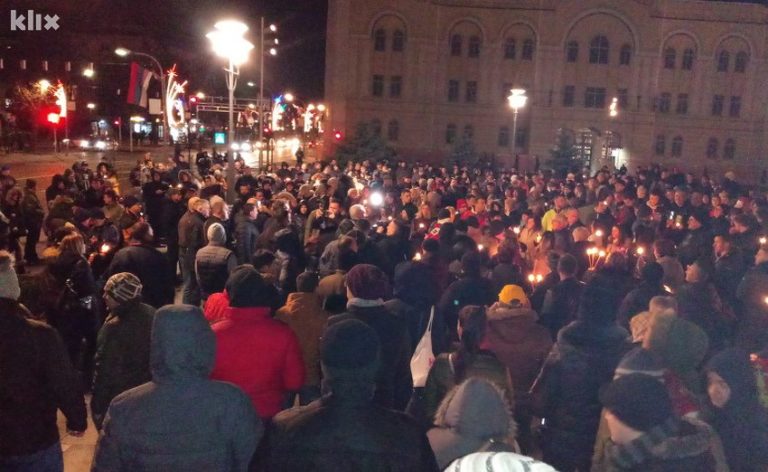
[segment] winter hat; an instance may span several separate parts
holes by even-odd
[[[360,321],[351,319],[332,324],[328,329],[323,337],[320,351],[322,363],[327,366],[345,369],[351,369],[365,367],[377,361],[379,357],[380,342],[376,333],[372,328]]]
[[[581,298],[577,315],[577,319],[586,323],[597,325],[613,324],[615,320],[614,300],[613,294],[609,291],[593,283],[585,288]]]
[[[123,303],[131,301],[140,297],[142,292],[142,285],[140,280],[134,274],[127,272],[122,272],[113,275],[108,279],[104,287],[104,292],[119,303]]]
[[[665,370],[661,362],[656,355],[641,347],[637,347],[624,356],[617,367],[615,373],[615,378],[635,373],[647,375],[661,380],[664,376]]]
[[[670,369],[681,378],[688,388],[695,393],[701,393],[700,377],[697,369],[703,360],[709,348],[709,341],[705,332],[696,324],[671,314],[659,314],[652,317],[649,329],[643,341],[643,347],[657,355],[666,368]]]
[[[645,282],[652,284],[660,284],[663,278],[664,272],[663,267],[656,262],[649,262],[642,268],[641,273],[641,279]]]
[[[7,251],[3,250],[0,253],[0,298],[4,298],[14,300],[18,300],[21,293],[20,287],[17,275],[14,267],[15,261],[14,256]]]
[[[368,264],[358,264],[351,269],[346,275],[346,286],[350,291],[354,297],[366,300],[375,300],[388,298],[390,291],[390,287],[388,278],[384,272],[376,266]]]
[[[656,378],[640,373],[634,373],[619,377],[600,391],[600,399],[604,407],[630,428],[640,431],[647,431],[653,427],[661,424],[674,416],[672,404],[665,386]]]
[[[724,380],[728,385],[731,391],[731,396],[725,407],[733,406],[735,410],[740,408],[749,411],[744,405],[748,404],[752,405],[757,399],[757,389],[755,372],[750,362],[749,356],[746,351],[736,348],[729,348],[720,352],[711,358],[707,364],[705,370],[709,372],[714,372]]]
[[[272,301],[269,293],[268,288],[259,272],[253,266],[245,265],[238,268],[231,273],[226,283],[226,287],[230,302],[230,306],[235,308],[248,307],[260,307],[271,306]]]
[[[512,285],[510,284],[503,287],[498,296],[498,300],[502,303],[509,305],[516,301],[520,306],[530,307],[530,301],[521,287],[517,285]]]
[[[224,245],[226,242],[226,232],[224,227],[219,223],[212,223],[209,227],[207,231],[207,237],[210,242],[219,245]]]
[[[478,452],[463,457],[456,460],[444,470],[459,472],[557,472],[552,466],[529,457],[510,452]]]

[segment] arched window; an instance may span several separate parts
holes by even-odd
[[[468,124],[467,126],[466,124],[463,130],[463,138],[467,140],[472,140],[474,137],[474,128],[473,126]]]
[[[382,127],[381,121],[379,119],[375,119],[371,121],[371,131],[373,135],[377,137],[381,135]]]
[[[534,53],[534,43],[533,39],[524,39],[522,50],[522,56],[521,54],[523,60],[532,60]]]
[[[676,50],[670,47],[665,49],[663,58],[664,62],[664,69],[674,69],[676,61]]]
[[[666,136],[664,135],[657,135],[656,137],[654,149],[656,155],[658,156],[662,156],[665,154],[666,146]]]
[[[680,136],[675,136],[672,142],[671,157],[681,157],[683,149],[683,138]]]
[[[593,38],[590,43],[590,51],[589,62],[592,64],[608,64],[609,60],[609,44],[608,39],[604,36],[600,35]]]
[[[628,44],[624,44],[620,50],[620,54],[619,61],[620,65],[630,65],[631,62],[632,50],[631,46]]]
[[[510,138],[509,127],[505,126],[499,128],[498,139],[498,147],[508,147],[510,143]]]
[[[681,66],[683,70],[692,70],[695,56],[694,50],[690,48],[684,50],[682,61],[682,66]]]
[[[377,29],[374,33],[374,50],[380,52],[386,50],[386,33],[384,29]]]
[[[456,139],[456,137],[457,129],[455,124],[448,124],[446,128],[445,140],[446,144],[451,144],[455,143]]]
[[[463,39],[461,35],[455,34],[451,36],[450,44],[450,48],[451,56],[461,56]]]
[[[566,52],[566,61],[569,63],[575,63],[578,59],[579,45],[577,41],[571,41],[567,43]]]
[[[727,72],[729,68],[730,58],[730,54],[726,51],[721,51],[718,56],[717,67],[717,72]]]
[[[748,55],[745,51],[741,51],[736,54],[734,71],[740,73],[745,73],[748,62]]]
[[[733,160],[735,156],[735,140],[730,138],[726,140],[723,151],[723,159]]]
[[[707,143],[706,153],[706,157],[710,159],[717,159],[718,155],[719,142],[717,138],[711,137]]]
[[[400,52],[404,51],[405,39],[405,35],[403,31],[398,29],[394,31],[393,35],[392,44],[392,52]]]
[[[504,46],[504,59],[516,59],[516,40],[513,38],[506,38]]]
[[[389,121],[387,131],[387,136],[388,140],[393,141],[398,141],[399,137],[399,122],[393,119]]]
[[[481,43],[479,36],[470,36],[468,44],[468,57],[475,58],[479,57],[480,53]]]

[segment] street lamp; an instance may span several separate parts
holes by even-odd
[[[165,90],[165,75],[162,67],[159,61],[153,56],[149,54],[130,50],[122,47],[115,48],[115,54],[121,57],[126,57],[130,55],[148,58],[152,61],[157,69],[157,73],[159,74],[161,89],[161,95]],[[165,115],[161,108],[161,115],[163,117],[162,126],[164,139],[168,139],[169,135]],[[161,101],[161,106],[162,108],[162,99]]]
[[[508,99],[509,105],[513,111],[513,119],[512,142],[512,152],[514,156],[516,153],[517,121],[519,110],[525,106],[528,97],[525,95],[526,91],[525,89],[512,89]]]
[[[225,20],[215,23],[215,30],[205,36],[211,41],[215,54],[228,60],[230,66],[224,69],[227,73],[227,86],[229,94],[229,105],[228,109],[229,121],[229,127],[228,142],[230,146],[235,140],[234,111],[234,91],[236,87],[240,66],[248,60],[248,56],[254,45],[242,37],[249,29],[244,23],[233,20]],[[227,156],[227,197],[230,202],[234,202],[235,187],[234,153],[228,149]]]

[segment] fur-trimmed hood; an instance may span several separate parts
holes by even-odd
[[[535,323],[538,319],[538,314],[531,308],[523,306],[514,306],[502,303],[503,302],[497,302],[487,309],[487,315],[488,321],[495,321],[513,318],[523,318],[528,319]]]

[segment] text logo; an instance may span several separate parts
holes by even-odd
[[[57,15],[44,15],[39,13],[35,13],[34,10],[28,10],[25,12],[20,13],[15,10],[10,10],[11,31],[33,31],[52,30],[58,30],[60,17]]]

